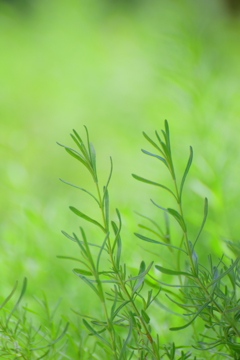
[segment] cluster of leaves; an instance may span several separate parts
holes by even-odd
[[[152,275],[153,262],[146,264],[143,260],[139,266],[138,274],[134,275],[130,274],[126,264],[122,263],[121,254],[122,243],[121,234],[121,215],[117,208],[116,213],[118,222],[110,221],[109,208],[109,194],[108,189],[112,173],[112,159],[110,173],[106,183],[103,187],[99,186],[96,162],[96,154],[93,146],[90,142],[88,132],[86,127],[87,141],[86,145],[75,130],[71,136],[78,148],[77,150],[61,144],[69,154],[79,161],[90,173],[96,188],[96,196],[87,190],[62,180],[66,183],[88,193],[95,201],[100,211],[102,222],[97,221],[74,207],[70,207],[71,211],[81,218],[98,227],[103,234],[101,245],[89,242],[83,228],[80,227],[80,236],[63,232],[66,237],[76,242],[80,250],[81,258],[61,257],[77,261],[83,266],[73,270],[92,290],[98,298],[103,307],[104,318],[94,318],[82,315],[84,324],[88,330],[90,335],[94,335],[100,348],[112,359],[125,360],[133,358],[158,360],[163,358],[174,359],[180,359],[197,358],[190,351],[184,352],[186,346],[178,346],[173,343],[169,345],[161,345],[158,333],[162,329],[152,329],[150,324],[151,320],[148,311],[150,306],[158,301],[159,293],[165,291],[169,299],[175,305],[184,310],[187,321],[181,326],[169,328],[173,331],[180,331],[192,324],[199,316],[205,322],[205,331],[198,335],[198,342],[195,346],[196,350],[204,351],[218,358],[228,357],[234,359],[239,359],[240,345],[238,341],[240,333],[239,324],[240,309],[238,301],[239,256],[234,260],[223,256],[214,266],[211,255],[208,259],[209,264],[208,268],[199,263],[196,249],[198,241],[206,220],[208,211],[208,202],[205,198],[203,221],[194,242],[189,240],[187,226],[183,211],[182,198],[184,184],[193,159],[193,151],[190,146],[190,155],[179,186],[173,162],[168,122],[165,120],[165,128],[160,136],[156,131],[156,141],[152,140],[147,134],[143,133],[147,141],[157,150],[156,154],[142,149],[144,154],[155,158],[166,166],[171,176],[173,183],[173,189],[157,182],[132,174],[136,180],[161,188],[170,193],[176,203],[176,209],[163,207],[151,200],[154,205],[164,212],[166,221],[166,231],[162,231],[160,225],[148,218],[154,228],[141,226],[157,236],[158,240],[135,232],[137,237],[143,241],[168,248],[174,259],[175,267],[171,269],[155,264],[155,269],[160,272],[161,276],[175,277],[176,284],[163,282]],[[172,242],[169,230],[169,217],[174,218],[180,228],[180,239],[178,244]],[[107,254],[110,264],[109,268],[102,268],[102,254]],[[168,287],[179,288],[178,293],[169,291]],[[147,285],[151,287],[148,291],[144,291]],[[93,249],[98,249],[97,254]]]
[[[36,298],[41,307],[46,318],[42,317],[41,311],[38,313],[25,306],[19,311],[19,305],[25,293],[27,285],[27,280],[25,277],[20,295],[11,310],[10,310],[5,307],[8,302],[13,296],[17,288],[18,283],[16,282],[13,289],[9,295],[0,306],[0,355],[1,359],[24,359],[29,360],[34,359],[63,359],[62,355],[67,347],[67,340],[63,339],[68,327],[68,323],[63,327],[62,321],[56,323],[54,320],[54,316],[58,306],[59,302],[56,305],[54,309],[50,311],[46,297],[43,293],[43,300]],[[41,324],[37,327],[29,320],[27,314],[30,312],[41,317]]]
[[[207,264],[200,264],[197,248],[199,239],[206,221],[208,210],[208,202],[205,198],[203,219],[195,239],[190,241],[187,223],[183,210],[182,197],[184,185],[193,159],[193,152],[191,147],[188,161],[180,182],[178,182],[173,161],[168,124],[165,120],[165,128],[160,135],[156,131],[156,140],[151,139],[147,134],[143,133],[145,138],[155,148],[156,154],[142,149],[144,154],[153,157],[167,168],[172,178],[172,188],[134,174],[135,180],[157,187],[169,193],[174,200],[177,208],[166,208],[151,200],[154,206],[165,215],[165,230],[149,216],[138,214],[152,225],[139,225],[145,234],[135,233],[136,237],[144,242],[165,250],[173,260],[171,269],[163,263],[154,265],[153,260],[149,263],[142,261],[134,273],[130,273],[128,264],[124,263],[122,257],[122,220],[118,208],[114,214],[116,221],[111,219],[109,187],[114,166],[110,157],[110,173],[104,186],[99,185],[95,150],[89,139],[88,131],[86,127],[86,145],[75,129],[71,136],[79,150],[59,144],[90,173],[95,189],[95,193],[63,180],[63,182],[84,192],[93,199],[99,212],[100,221],[70,205],[70,210],[81,219],[88,222],[99,230],[99,241],[95,243],[89,240],[85,230],[81,226],[79,234],[62,232],[69,240],[76,242],[81,257],[63,255],[58,258],[75,261],[80,265],[72,270],[89,288],[97,298],[103,312],[98,316],[80,314],[77,310],[73,310],[80,318],[87,334],[88,344],[80,339],[77,344],[68,327],[68,322],[65,326],[62,321],[55,323],[54,318],[58,303],[51,312],[45,294],[42,300],[36,299],[44,310],[45,319],[41,318],[41,325],[36,328],[28,318],[29,313],[39,314],[24,305],[20,312],[19,305],[26,290],[27,280],[24,280],[21,292],[12,310],[7,310],[6,305],[16,291],[17,283],[0,308],[0,355],[2,359],[60,359],[69,357],[69,346],[75,348],[79,359],[96,359],[103,358],[112,360],[149,359],[155,360],[168,359],[172,360],[199,359],[240,359],[240,329],[239,324],[240,316],[239,293],[240,279],[239,268],[240,244],[226,240],[228,247],[236,256],[235,260],[226,255],[214,261],[212,256],[208,255]],[[185,313],[181,317],[186,319],[182,325],[169,328],[171,332],[181,331],[194,324],[199,317],[205,329],[194,335],[192,343],[180,344],[175,343],[165,344],[161,342],[161,322],[157,325],[152,321],[150,307],[161,305],[164,292],[174,309],[178,308]],[[169,218],[175,221],[180,230],[174,240],[170,234]],[[71,324],[71,329],[79,334],[80,328]]]

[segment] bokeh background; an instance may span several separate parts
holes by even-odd
[[[151,197],[164,206],[171,205],[169,197],[162,191],[137,182],[130,175],[135,173],[166,184],[170,179],[160,164],[140,152],[140,148],[151,149],[140,132],[154,136],[154,130],[163,128],[164,119],[168,119],[171,129],[174,157],[180,177],[187,161],[190,144],[194,149],[194,162],[185,187],[184,207],[192,237],[196,234],[201,223],[204,197],[209,199],[209,215],[198,251],[201,258],[213,251],[218,258],[227,249],[221,238],[239,239],[240,233],[239,219],[240,189],[240,150],[239,145],[240,121],[240,25],[238,1],[202,0],[101,1],[51,0],[0,1],[0,149],[1,153],[0,172],[0,239],[1,243],[0,260],[1,297],[6,296],[17,278],[21,282],[25,275],[29,281],[27,298],[33,307],[32,295],[41,296],[41,290],[45,291],[51,302],[62,296],[62,312],[68,314],[70,307],[80,308],[82,313],[89,310],[89,292],[71,272],[74,265],[56,257],[58,255],[76,255],[76,245],[64,238],[60,231],[77,231],[79,225],[84,225],[96,242],[98,233],[71,213],[67,206],[73,205],[90,215],[98,217],[97,211],[86,195],[60,182],[59,177],[90,189],[89,178],[84,169],[57,145],[56,141],[73,146],[69,133],[74,128],[84,137],[84,124],[88,128],[97,153],[100,176],[104,185],[109,169],[109,155],[113,157],[114,173],[110,189],[112,215],[116,206],[121,212],[124,220],[124,260],[137,268],[143,258],[150,258],[133,234],[140,220],[134,211],[149,215],[161,223],[163,215],[149,202]],[[161,250],[152,248],[156,253],[156,262]]]

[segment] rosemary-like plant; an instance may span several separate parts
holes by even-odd
[[[68,322],[63,328],[61,320],[57,323],[55,322],[54,317],[59,301],[51,312],[49,306],[46,296],[43,293],[43,300],[36,298],[36,299],[40,304],[47,319],[42,318],[42,314],[25,306],[19,309],[19,305],[25,293],[27,285],[27,280],[25,277],[20,294],[15,304],[11,310],[7,309],[6,305],[13,296],[17,288],[18,283],[17,281],[11,292],[0,306],[0,359],[19,359],[32,360],[45,358],[46,360],[55,359],[59,359],[59,355],[64,352],[67,346],[67,340],[61,341],[67,331],[68,327]],[[27,313],[32,313],[41,318],[41,323],[37,326],[33,324],[32,320],[28,318]]]
[[[147,265],[143,260],[139,265],[138,274],[133,275],[129,273],[128,267],[121,258],[121,250],[123,245],[121,237],[122,222],[120,212],[116,209],[118,222],[112,221],[109,209],[109,186],[113,168],[112,160],[110,157],[110,172],[107,182],[103,185],[99,185],[95,150],[89,139],[88,131],[86,127],[86,145],[75,129],[71,136],[76,145],[78,150],[61,144],[69,154],[81,163],[90,174],[95,185],[95,194],[87,190],[63,180],[62,181],[85,192],[94,199],[102,219],[101,223],[71,205],[70,210],[76,215],[99,229],[100,235],[100,243],[90,243],[84,229],[80,226],[80,235],[63,233],[69,239],[75,241],[79,248],[81,256],[80,258],[61,256],[61,258],[77,261],[81,264],[81,268],[76,268],[72,271],[84,281],[98,298],[103,308],[103,317],[95,318],[88,315],[80,315],[90,335],[94,336],[99,347],[109,359],[122,360],[134,358],[139,359],[197,359],[197,354],[203,354],[206,350],[206,356],[218,359],[226,358],[239,359],[240,345],[238,341],[240,333],[239,324],[240,309],[238,300],[239,274],[239,255],[234,261],[223,255],[214,266],[212,256],[208,257],[208,267],[199,263],[197,252],[198,241],[206,221],[208,210],[208,201],[205,199],[203,220],[197,235],[193,241],[189,240],[186,220],[183,211],[182,201],[184,184],[193,159],[193,151],[190,146],[190,155],[183,175],[179,184],[175,171],[171,148],[168,122],[165,120],[165,128],[160,135],[156,131],[156,140],[152,140],[147,134],[143,133],[144,137],[154,147],[156,154],[142,149],[144,154],[154,157],[168,169],[173,182],[173,188],[133,174],[136,180],[158,187],[170,193],[176,203],[176,209],[170,208],[165,208],[151,200],[155,206],[165,213],[166,225],[166,233],[161,229],[161,225],[145,216],[155,228],[140,226],[155,235],[155,239],[135,232],[135,234],[140,240],[168,248],[175,259],[175,267],[170,269],[156,264],[155,269],[161,273],[174,278],[174,283],[165,283],[152,274],[153,261]],[[190,344],[180,345],[173,343],[165,345],[160,343],[161,322],[156,330],[149,325],[151,321],[148,310],[151,305],[157,302],[164,290],[174,305],[185,311],[186,321],[179,327],[170,327],[171,331],[183,331],[199,317],[205,322],[205,331],[198,336],[198,342],[194,346],[192,350],[185,353],[183,349]],[[180,226],[179,239],[172,241],[169,234],[168,217],[171,216]],[[102,260],[103,254],[108,256],[110,264],[108,268]],[[180,291],[176,292],[170,292],[166,287],[174,287]],[[149,291],[145,291],[145,286],[150,286]],[[229,241],[229,246],[234,247]]]
[[[10,294],[0,306],[0,359],[74,359],[88,360],[95,359],[124,360],[136,359],[143,360],[155,360],[168,359],[172,360],[229,359],[240,360],[240,342],[239,267],[240,243],[225,240],[228,247],[235,254],[235,259],[223,254],[219,259],[215,260],[215,256],[209,255],[204,263],[199,260],[198,249],[201,234],[207,218],[208,210],[208,202],[205,198],[202,222],[196,236],[190,240],[187,223],[183,210],[183,191],[186,178],[190,169],[194,153],[190,146],[190,153],[185,170],[179,182],[172,156],[169,127],[165,120],[165,128],[161,132],[161,136],[157,131],[155,141],[143,132],[144,137],[154,149],[154,153],[142,149],[144,154],[155,158],[159,165],[166,167],[172,179],[172,185],[165,185],[134,174],[134,179],[168,192],[176,204],[175,208],[166,208],[151,200],[156,209],[164,213],[165,226],[146,215],[138,214],[151,225],[139,224],[144,233],[135,233],[137,238],[162,250],[166,250],[173,259],[171,269],[161,259],[161,264],[141,262],[136,273],[130,273],[130,267],[122,258],[122,221],[120,212],[117,208],[115,217],[118,221],[113,220],[110,208],[109,186],[113,169],[112,159],[110,157],[110,171],[105,185],[99,184],[95,150],[89,139],[87,127],[85,143],[75,130],[71,136],[79,150],[59,144],[90,173],[95,189],[94,194],[88,190],[63,180],[63,182],[84,192],[93,199],[99,212],[100,221],[72,206],[69,209],[82,220],[87,221],[99,231],[99,241],[90,241],[89,236],[81,225],[79,234],[62,232],[66,237],[75,242],[79,250],[79,257],[63,255],[58,258],[75,261],[80,265],[72,270],[89,288],[101,304],[102,312],[98,317],[94,314],[81,314],[75,305],[73,310],[81,319],[87,333],[88,343],[82,339],[82,327],[72,323],[54,322],[54,317],[58,304],[50,311],[46,296],[42,300],[36,299],[44,311],[45,317],[40,326],[35,326],[27,315],[31,314],[40,315],[26,306],[19,307],[26,289],[27,282],[25,278],[20,294],[11,311],[5,306],[13,296],[17,287],[17,283]],[[176,331],[183,331],[192,326],[194,330],[192,340],[179,344],[174,341],[167,344],[162,343],[162,326],[160,318],[157,323],[153,321],[152,314],[164,304],[165,294],[172,305],[175,313],[178,307],[182,318],[186,318],[179,327],[169,324],[173,339]],[[177,235],[170,236],[170,221],[171,217],[180,229]],[[198,326],[193,325],[199,321],[205,328],[197,334]],[[62,316],[65,321],[67,316]]]

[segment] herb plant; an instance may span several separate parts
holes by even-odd
[[[52,311],[51,311],[45,294],[43,294],[43,300],[36,298],[43,311],[36,312],[36,310],[32,310],[28,307],[24,306],[19,310],[19,305],[25,293],[27,285],[27,280],[25,277],[20,294],[11,310],[7,309],[6,305],[14,295],[18,285],[18,282],[16,282],[11,292],[0,306],[0,359],[21,359],[32,360],[45,358],[46,359],[60,359],[59,354],[63,353],[67,345],[67,339],[61,340],[64,336],[67,330],[69,324],[67,323],[63,326],[62,321],[56,322],[54,318],[55,313],[59,304],[59,300],[57,303]],[[37,326],[33,324],[32,320],[28,318],[28,312],[32,313],[41,318],[41,323]]]
[[[94,199],[103,220],[99,222],[75,207],[70,207],[71,211],[82,219],[91,223],[99,229],[100,235],[100,243],[93,243],[89,241],[84,229],[80,226],[80,235],[63,233],[68,238],[76,242],[80,250],[81,258],[61,257],[67,259],[76,260],[81,264],[81,268],[76,268],[72,271],[90,287],[102,305],[104,317],[98,318],[82,315],[83,322],[91,335],[95,336],[98,345],[109,358],[118,360],[135,358],[159,360],[163,358],[176,359],[196,358],[197,350],[202,354],[205,350],[210,357],[240,359],[240,345],[238,341],[240,333],[239,323],[240,309],[238,301],[239,273],[239,256],[234,260],[223,255],[214,265],[211,254],[208,258],[208,267],[199,263],[197,252],[198,241],[206,221],[208,210],[208,202],[205,198],[203,220],[197,235],[194,240],[190,241],[185,217],[183,211],[183,191],[186,178],[190,169],[193,157],[193,151],[191,146],[188,162],[180,182],[178,181],[173,161],[168,122],[165,120],[165,129],[161,131],[161,137],[156,130],[156,140],[151,139],[147,134],[143,133],[144,137],[151,145],[156,153],[142,150],[144,154],[156,158],[162,165],[166,166],[172,178],[173,188],[133,174],[135,179],[144,183],[156,186],[170,193],[176,204],[176,208],[165,208],[151,200],[154,206],[164,212],[166,223],[166,231],[162,230],[161,224],[157,224],[153,219],[149,219],[154,228],[145,227],[151,234],[155,234],[154,238],[135,233],[140,240],[168,248],[175,258],[175,267],[170,269],[156,264],[155,269],[161,273],[172,277],[174,282],[166,283],[153,276],[153,261],[147,265],[143,260],[139,265],[138,273],[134,275],[128,272],[127,264],[122,261],[121,254],[123,243],[121,237],[122,222],[120,212],[116,208],[117,222],[111,219],[109,208],[109,185],[113,169],[112,161],[110,157],[110,173],[106,184],[100,185],[98,179],[95,150],[89,139],[88,131],[85,126],[87,140],[85,145],[82,139],[75,130],[71,136],[79,151],[61,144],[66,151],[83,165],[90,174],[95,185],[95,195],[85,189],[62,180],[69,185],[73,186],[85,192]],[[199,316],[205,323],[205,331],[197,336],[199,340],[195,345],[196,354],[192,355],[192,350],[185,352],[186,344],[180,345],[173,343],[169,345],[163,345],[160,341],[161,323],[158,329],[152,329],[148,311],[150,307],[165,292],[174,305],[184,310],[186,321],[179,327],[170,327],[170,331],[182,331],[193,323]],[[169,217],[173,218],[179,225],[179,239],[172,241],[169,230]],[[107,254],[109,261],[107,268],[103,266],[102,258],[103,254]],[[168,287],[180,289],[177,293],[168,290]],[[97,253],[93,252],[93,248],[98,248]],[[146,285],[150,287],[146,293],[145,289]]]
[[[19,297],[12,310],[7,310],[6,305],[16,290],[16,286],[0,307],[0,351],[1,359],[102,359],[117,360],[144,359],[153,360],[168,359],[172,360],[199,359],[240,359],[240,343],[239,266],[240,244],[226,239],[226,243],[235,256],[234,260],[227,254],[216,260],[214,255],[208,255],[204,264],[199,260],[198,249],[201,236],[208,214],[208,200],[204,200],[203,219],[195,237],[189,234],[187,221],[183,209],[183,193],[185,182],[193,160],[193,151],[191,147],[189,158],[180,180],[176,173],[173,159],[168,122],[165,120],[165,126],[161,133],[155,132],[156,138],[152,139],[147,134],[143,134],[148,143],[154,148],[154,153],[142,150],[148,156],[154,157],[160,166],[166,166],[173,184],[164,185],[133,173],[136,180],[158,188],[171,196],[175,204],[174,208],[166,208],[151,199],[153,206],[164,215],[163,225],[145,214],[138,214],[145,220],[140,226],[142,233],[136,232],[135,236],[143,242],[168,253],[171,258],[172,267],[167,266],[162,259],[160,263],[141,261],[135,274],[122,257],[122,248],[124,244],[122,237],[122,218],[118,209],[112,215],[110,204],[109,187],[113,170],[113,163],[110,157],[110,170],[105,184],[99,183],[95,151],[86,128],[86,139],[85,143],[74,129],[71,136],[78,150],[59,144],[90,173],[95,189],[95,193],[62,179],[63,182],[84,192],[94,201],[100,216],[100,221],[72,206],[70,210],[83,221],[87,221],[99,231],[98,241],[93,241],[81,225],[78,234],[62,232],[66,237],[75,242],[80,256],[62,255],[58,258],[75,261],[79,264],[72,270],[89,288],[101,305],[102,313],[97,318],[94,314],[81,314],[74,304],[73,311],[83,325],[54,323],[54,317],[58,302],[51,313],[45,294],[42,300],[37,299],[47,315],[41,326],[35,327],[26,315],[35,312],[26,305],[20,309],[19,305],[26,289],[26,278]],[[161,317],[157,323],[153,321],[153,313],[159,312],[159,306],[164,307],[166,296],[172,305],[173,312],[179,311],[183,322],[177,326],[169,325],[173,341],[166,344],[162,343],[162,330]],[[176,343],[174,334],[178,331],[184,332],[187,327],[192,327],[193,331],[192,341]],[[173,219],[178,227],[178,235],[170,236],[170,223]],[[85,329],[87,339],[82,340],[82,325]],[[196,322],[201,324],[202,331],[197,331]],[[69,350],[69,346],[75,349],[75,355]],[[73,331],[81,335],[77,339]]]

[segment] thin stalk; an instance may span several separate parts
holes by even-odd
[[[156,360],[159,360],[159,354],[155,352],[154,341],[150,333],[149,332],[147,327],[145,323],[142,319],[142,317],[137,307],[134,302],[133,298],[132,297],[129,293],[127,288],[117,268],[116,267],[113,255],[110,236],[109,235],[107,239],[108,243],[109,254],[111,262],[111,263],[113,267],[113,271],[116,273],[119,284],[122,290],[125,294],[130,302],[132,306],[134,311],[137,315],[140,320],[145,332],[145,334],[149,340],[151,344],[154,355]],[[99,186],[97,182],[95,182],[97,189],[101,213],[103,221],[103,225],[105,229],[105,231],[106,235],[108,231],[107,228],[106,218],[104,213],[103,202],[100,191]]]
[[[113,335],[112,326],[111,322],[109,320],[108,311],[107,307],[104,293],[101,281],[100,280],[97,271],[94,265],[95,279],[96,279],[98,288],[101,293],[102,301],[101,301],[104,311],[105,316],[107,323],[107,329],[110,337],[112,348],[112,349],[114,352],[114,358],[117,360],[118,360],[117,350],[116,349],[115,340]],[[95,181],[95,182],[97,189],[99,200],[99,205],[101,209],[101,210],[103,214],[103,209],[101,196],[99,188],[98,182]],[[104,223],[104,228],[105,226],[105,221]]]

